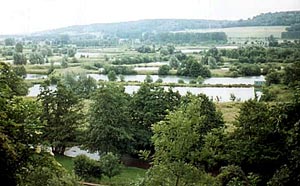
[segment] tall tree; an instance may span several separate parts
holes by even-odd
[[[124,87],[112,84],[103,85],[97,90],[95,94],[92,98],[93,102],[91,105],[89,113],[89,125],[86,134],[86,141],[88,149],[93,151],[106,152],[116,152],[120,153],[125,152],[129,152],[132,139],[132,133],[130,125],[130,120],[128,106],[129,100],[129,96],[123,91],[125,91]]]
[[[70,90],[60,83],[57,86],[57,90],[50,90],[46,85],[38,96],[38,100],[41,102],[42,108],[42,112],[41,119],[46,122],[46,126],[44,127],[44,131],[43,135],[44,139],[50,143],[52,147],[52,151],[57,154],[64,154],[65,148],[75,143],[76,135],[79,127],[82,122],[83,115],[82,110],[82,106],[80,101],[78,97]]]
[[[155,149],[153,167],[149,170],[145,180],[145,185],[151,185],[151,182],[158,182],[166,183],[166,185],[200,185],[201,179],[203,175],[202,165],[200,164],[199,157],[203,144],[205,135],[214,128],[218,128],[223,126],[223,121],[221,115],[217,112],[213,103],[204,95],[200,95],[197,97],[192,97],[178,109],[168,114],[164,120],[153,125],[153,130],[154,134],[152,138]],[[156,175],[158,171],[163,175],[163,177]]]
[[[150,84],[145,83],[141,85],[141,86],[137,93],[134,94],[131,100],[130,105],[130,113],[132,120],[132,124],[135,131],[134,133],[135,145],[135,149],[140,150],[148,149],[152,148],[150,139],[152,135],[151,125],[157,122],[162,120],[168,113],[168,111],[172,111],[179,105],[181,96],[178,92],[175,92],[170,89],[166,91],[161,87]]]

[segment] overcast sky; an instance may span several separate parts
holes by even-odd
[[[26,33],[74,25],[78,25],[94,23],[102,23],[128,21],[144,19],[169,18],[192,19],[228,19],[230,20],[245,19],[262,13],[271,12],[293,10],[300,10],[300,0],[1,0],[0,19],[0,34],[7,34]]]

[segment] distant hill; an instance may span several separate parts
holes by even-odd
[[[46,31],[33,34],[34,35],[55,35],[59,34],[80,35],[89,34],[102,35],[106,35],[115,36],[121,38],[138,38],[144,33],[155,33],[175,31],[190,29],[217,28],[237,27],[250,26],[289,26],[293,24],[300,23],[300,11],[290,11],[286,12],[264,13],[250,19],[244,20],[231,21],[225,20],[206,20],[184,19],[156,19],[133,21],[128,22],[112,23],[104,23],[85,25],[70,26],[68,27],[51,30]]]

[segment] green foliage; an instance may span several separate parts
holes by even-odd
[[[178,68],[180,64],[179,61],[176,56],[171,56],[169,60],[169,66],[172,68],[177,69]]]
[[[0,87],[3,92],[3,90],[7,91],[8,95],[11,97],[15,95],[26,95],[28,91],[28,88],[26,84],[24,83],[23,78],[19,77],[12,69],[11,66],[3,62],[0,62]]]
[[[177,73],[178,75],[194,77],[202,76],[203,78],[210,77],[211,75],[211,73],[208,68],[205,67],[201,64],[194,58],[190,56],[185,60],[181,61],[181,63],[178,69]]]
[[[76,175],[86,180],[88,180],[91,178],[99,178],[99,180],[102,176],[103,172],[102,168],[101,163],[95,160],[91,159],[84,155],[80,155],[74,158],[74,171]]]
[[[285,67],[283,77],[283,83],[291,87],[295,87],[300,85],[300,62],[297,62]]]
[[[266,83],[268,86],[274,84],[279,84],[281,82],[281,78],[282,74],[278,72],[274,71],[271,71],[266,75],[265,80],[266,78]]]
[[[13,70],[16,75],[22,78],[24,78],[28,75],[27,74],[25,67],[23,65],[21,66],[17,66],[13,67]]]
[[[13,54],[13,63],[16,65],[26,65],[27,61],[27,59],[25,55],[25,54],[20,53],[16,52]]]
[[[133,70],[133,67],[128,66],[114,65],[106,65],[108,66],[104,66],[104,70],[103,72],[104,74],[108,74],[110,71],[114,71],[117,74],[128,75],[132,75],[136,74],[136,71]]]
[[[15,52],[20,53],[24,52],[23,51],[23,45],[21,43],[17,43],[15,46]]]
[[[119,157],[110,152],[107,153],[102,155],[99,161],[101,165],[103,173],[106,176],[110,179],[115,176],[121,173],[121,170],[122,166],[119,161]]]
[[[211,101],[204,95],[200,95],[196,97],[189,97],[187,102],[178,109],[168,114],[164,120],[154,124],[152,128],[154,133],[152,138],[155,149],[153,166],[149,171],[142,185],[149,185],[155,183],[155,185],[200,185],[205,185],[209,183],[203,183],[207,179],[201,179],[206,175],[202,170],[200,160],[200,152],[204,141],[204,137],[211,129],[223,126],[223,121],[220,114],[216,112],[215,107]],[[212,185],[217,185],[216,181],[211,181],[214,179],[210,179]]]
[[[180,32],[173,33],[171,32],[167,32],[165,33],[161,33],[153,34],[151,37],[147,38],[147,41],[158,43],[170,43],[179,44],[186,43],[193,44],[197,44],[205,42],[222,42],[226,43],[227,41],[227,37],[225,33],[223,32],[206,32],[208,33]]]
[[[151,75],[147,74],[149,75],[146,75],[146,78],[144,80],[145,83],[152,83],[153,81],[153,77],[152,79]]]
[[[90,98],[91,96],[95,91],[97,87],[97,83],[95,79],[89,76],[88,75],[88,78],[86,74],[81,74],[77,77],[73,74],[66,74],[63,78],[61,82],[69,89],[77,95],[82,98]]]
[[[130,143],[132,139],[132,133],[129,120],[130,119],[128,111],[129,97],[124,91],[124,87],[112,84],[113,85],[107,84],[109,85],[103,85],[97,89],[92,99],[93,103],[91,105],[89,112],[89,123],[88,128],[86,132],[86,143],[88,148],[93,151],[106,152],[128,152],[132,149]]]
[[[168,74],[170,70],[170,66],[168,65],[161,65],[163,66],[159,67],[158,74],[161,75],[168,75]]]
[[[75,143],[76,136],[78,128],[82,121],[83,116],[81,110],[82,106],[78,97],[70,90],[66,88],[67,87],[60,83],[57,86],[57,90],[51,90],[47,87],[43,87],[42,92],[38,95],[38,99],[41,103],[42,107],[42,111],[41,120],[45,121],[46,125],[43,130],[44,131],[43,136],[44,139],[51,144],[53,152],[59,154],[63,154],[66,147]]]
[[[109,81],[116,81],[117,80],[117,76],[115,71],[112,70],[108,72],[107,76]]]
[[[75,56],[76,52],[76,48],[68,48],[67,51],[68,58],[69,57],[73,58]]]
[[[44,58],[42,54],[37,52],[34,52],[29,55],[29,60],[31,64],[44,64],[45,62]]]
[[[15,43],[15,39],[13,38],[7,38],[4,40],[5,46],[13,46]]]
[[[136,52],[137,51],[140,53],[155,53],[155,48],[154,47],[152,48],[149,46],[147,46],[143,45],[143,46],[136,48]]]
[[[146,83],[141,85],[140,89],[133,96],[130,102],[130,112],[131,121],[134,132],[134,146],[135,150],[146,150],[144,149],[150,150],[152,146],[150,141],[151,135],[152,137],[151,125],[157,122],[162,120],[168,112],[173,110],[179,105],[181,96],[178,92],[174,92],[170,88],[167,92],[161,87]]]
[[[122,56],[116,59],[111,63],[115,65],[132,64],[145,63],[161,61],[163,59],[159,56],[142,55],[131,56],[127,55],[126,56]]]
[[[61,60],[61,64],[62,68],[67,68],[68,66],[68,58],[67,57],[63,57],[62,62]]]
[[[66,170],[61,167],[50,154],[44,152],[42,153],[33,155],[28,162],[26,169],[24,166],[25,171],[20,175],[19,176],[20,183],[18,184],[21,186],[25,186],[29,185],[34,186],[39,186],[44,185],[48,186],[52,185],[63,186],[79,186],[78,180],[76,179],[74,175],[72,175],[68,174]]]

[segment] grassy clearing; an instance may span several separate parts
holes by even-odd
[[[144,177],[147,170],[133,167],[124,167],[124,168],[121,173],[121,174],[110,179],[109,178],[104,176],[101,180],[95,180],[95,181],[106,185],[128,185],[131,183],[133,183]],[[65,156],[55,156],[55,158],[69,173],[73,172],[74,163],[73,162],[73,158]]]
[[[58,155],[55,156],[56,161],[60,163],[67,171],[71,173],[73,170],[74,165],[73,160],[71,157],[64,156]]]
[[[228,128],[227,128],[229,132],[231,132],[235,129],[234,128],[233,124],[236,119],[236,118],[238,115],[240,107],[242,103],[243,102],[227,102],[225,103],[216,103],[216,107],[217,111],[220,111],[223,115],[224,120],[225,124]]]

